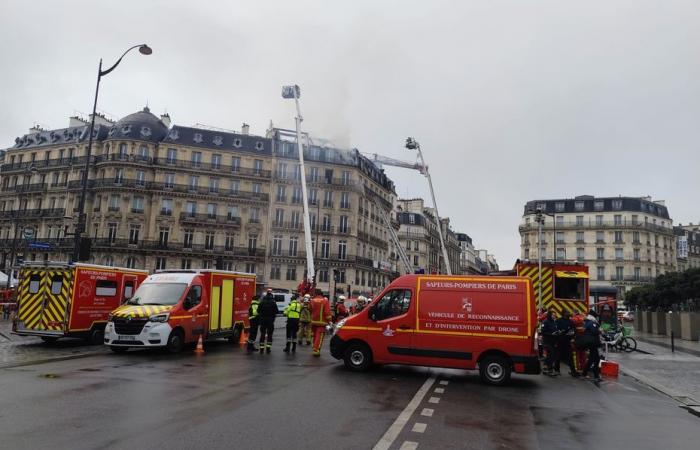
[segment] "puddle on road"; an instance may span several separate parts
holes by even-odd
[[[98,372],[102,370],[103,369],[95,368],[81,368],[83,369],[78,369],[79,371],[86,372]]]
[[[57,374],[49,373],[45,373],[47,374],[43,374],[39,375],[39,377],[44,378],[50,379],[59,378],[59,375]]]

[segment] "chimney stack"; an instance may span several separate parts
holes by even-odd
[[[249,133],[249,125],[245,123],[242,124],[241,133],[243,135],[248,135]]]
[[[171,123],[171,119],[168,113],[165,113],[160,116],[161,121],[166,125],[166,127],[170,128]]]

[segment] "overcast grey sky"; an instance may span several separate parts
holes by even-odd
[[[142,108],[147,101],[155,114],[167,111],[178,125],[204,124],[237,130],[246,121],[254,134],[263,134],[271,119],[276,126],[293,127],[293,104],[280,98],[280,85],[292,82],[301,85],[305,130],[357,149],[407,160],[416,158],[402,147],[406,136],[414,136],[421,144],[432,173],[442,215],[451,217],[455,229],[470,234],[478,247],[491,250],[505,269],[519,256],[518,225],[526,200],[580,196],[650,195],[666,201],[675,222],[700,222],[700,2],[667,0],[563,1],[559,0],[403,1],[288,1],[270,2],[206,1],[0,1],[0,99],[0,147],[8,147],[34,123],[63,128],[74,111],[90,112],[99,57],[110,65],[128,46],[146,41],[155,51],[150,57],[130,53],[118,69],[103,80],[98,108],[118,118]],[[401,169],[388,169],[401,197],[429,196],[423,177]]]

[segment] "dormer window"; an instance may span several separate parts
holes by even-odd
[[[152,133],[151,130],[151,128],[147,126],[142,126],[140,131],[140,135],[143,137],[150,137]]]
[[[124,125],[121,130],[121,133],[126,135],[130,133],[132,128],[130,124],[126,124],[128,125]]]
[[[179,134],[178,130],[172,129],[169,133],[169,138],[172,140],[178,140],[179,138]]]
[[[234,147],[239,148],[242,146],[242,140],[238,138],[236,138],[235,140],[234,138],[233,145]]]
[[[203,137],[201,133],[195,133],[193,139],[194,142],[197,143],[202,143],[203,141]]]
[[[221,146],[223,143],[223,137],[221,136],[215,136],[213,139],[213,143],[218,146]]]
[[[263,143],[261,141],[257,141],[255,145],[255,149],[261,151],[259,150],[263,150]]]

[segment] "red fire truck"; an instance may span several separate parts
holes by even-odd
[[[171,352],[179,352],[185,344],[195,342],[201,337],[205,340],[226,338],[237,344],[244,329],[249,327],[248,310],[256,288],[256,274],[211,270],[185,270],[180,271],[160,271],[144,280],[130,301],[111,313],[105,332],[104,342],[115,352],[124,352],[130,348],[165,347]]]
[[[512,372],[537,375],[540,371],[535,342],[536,314],[531,281],[528,277],[454,276],[430,275],[405,275],[394,280],[366,309],[336,323],[336,332],[330,343],[332,356],[343,361],[350,370],[364,370],[372,364],[404,364],[466,369],[479,369],[482,380],[488,384],[501,385],[507,383]]]
[[[94,344],[103,343],[103,332],[110,312],[130,298],[138,286],[148,275],[147,271],[78,263],[74,264],[48,262],[46,263],[27,263],[20,269],[18,291],[18,313],[13,325],[13,334],[38,336],[46,342],[53,342],[62,337],[78,337],[87,338]]]

